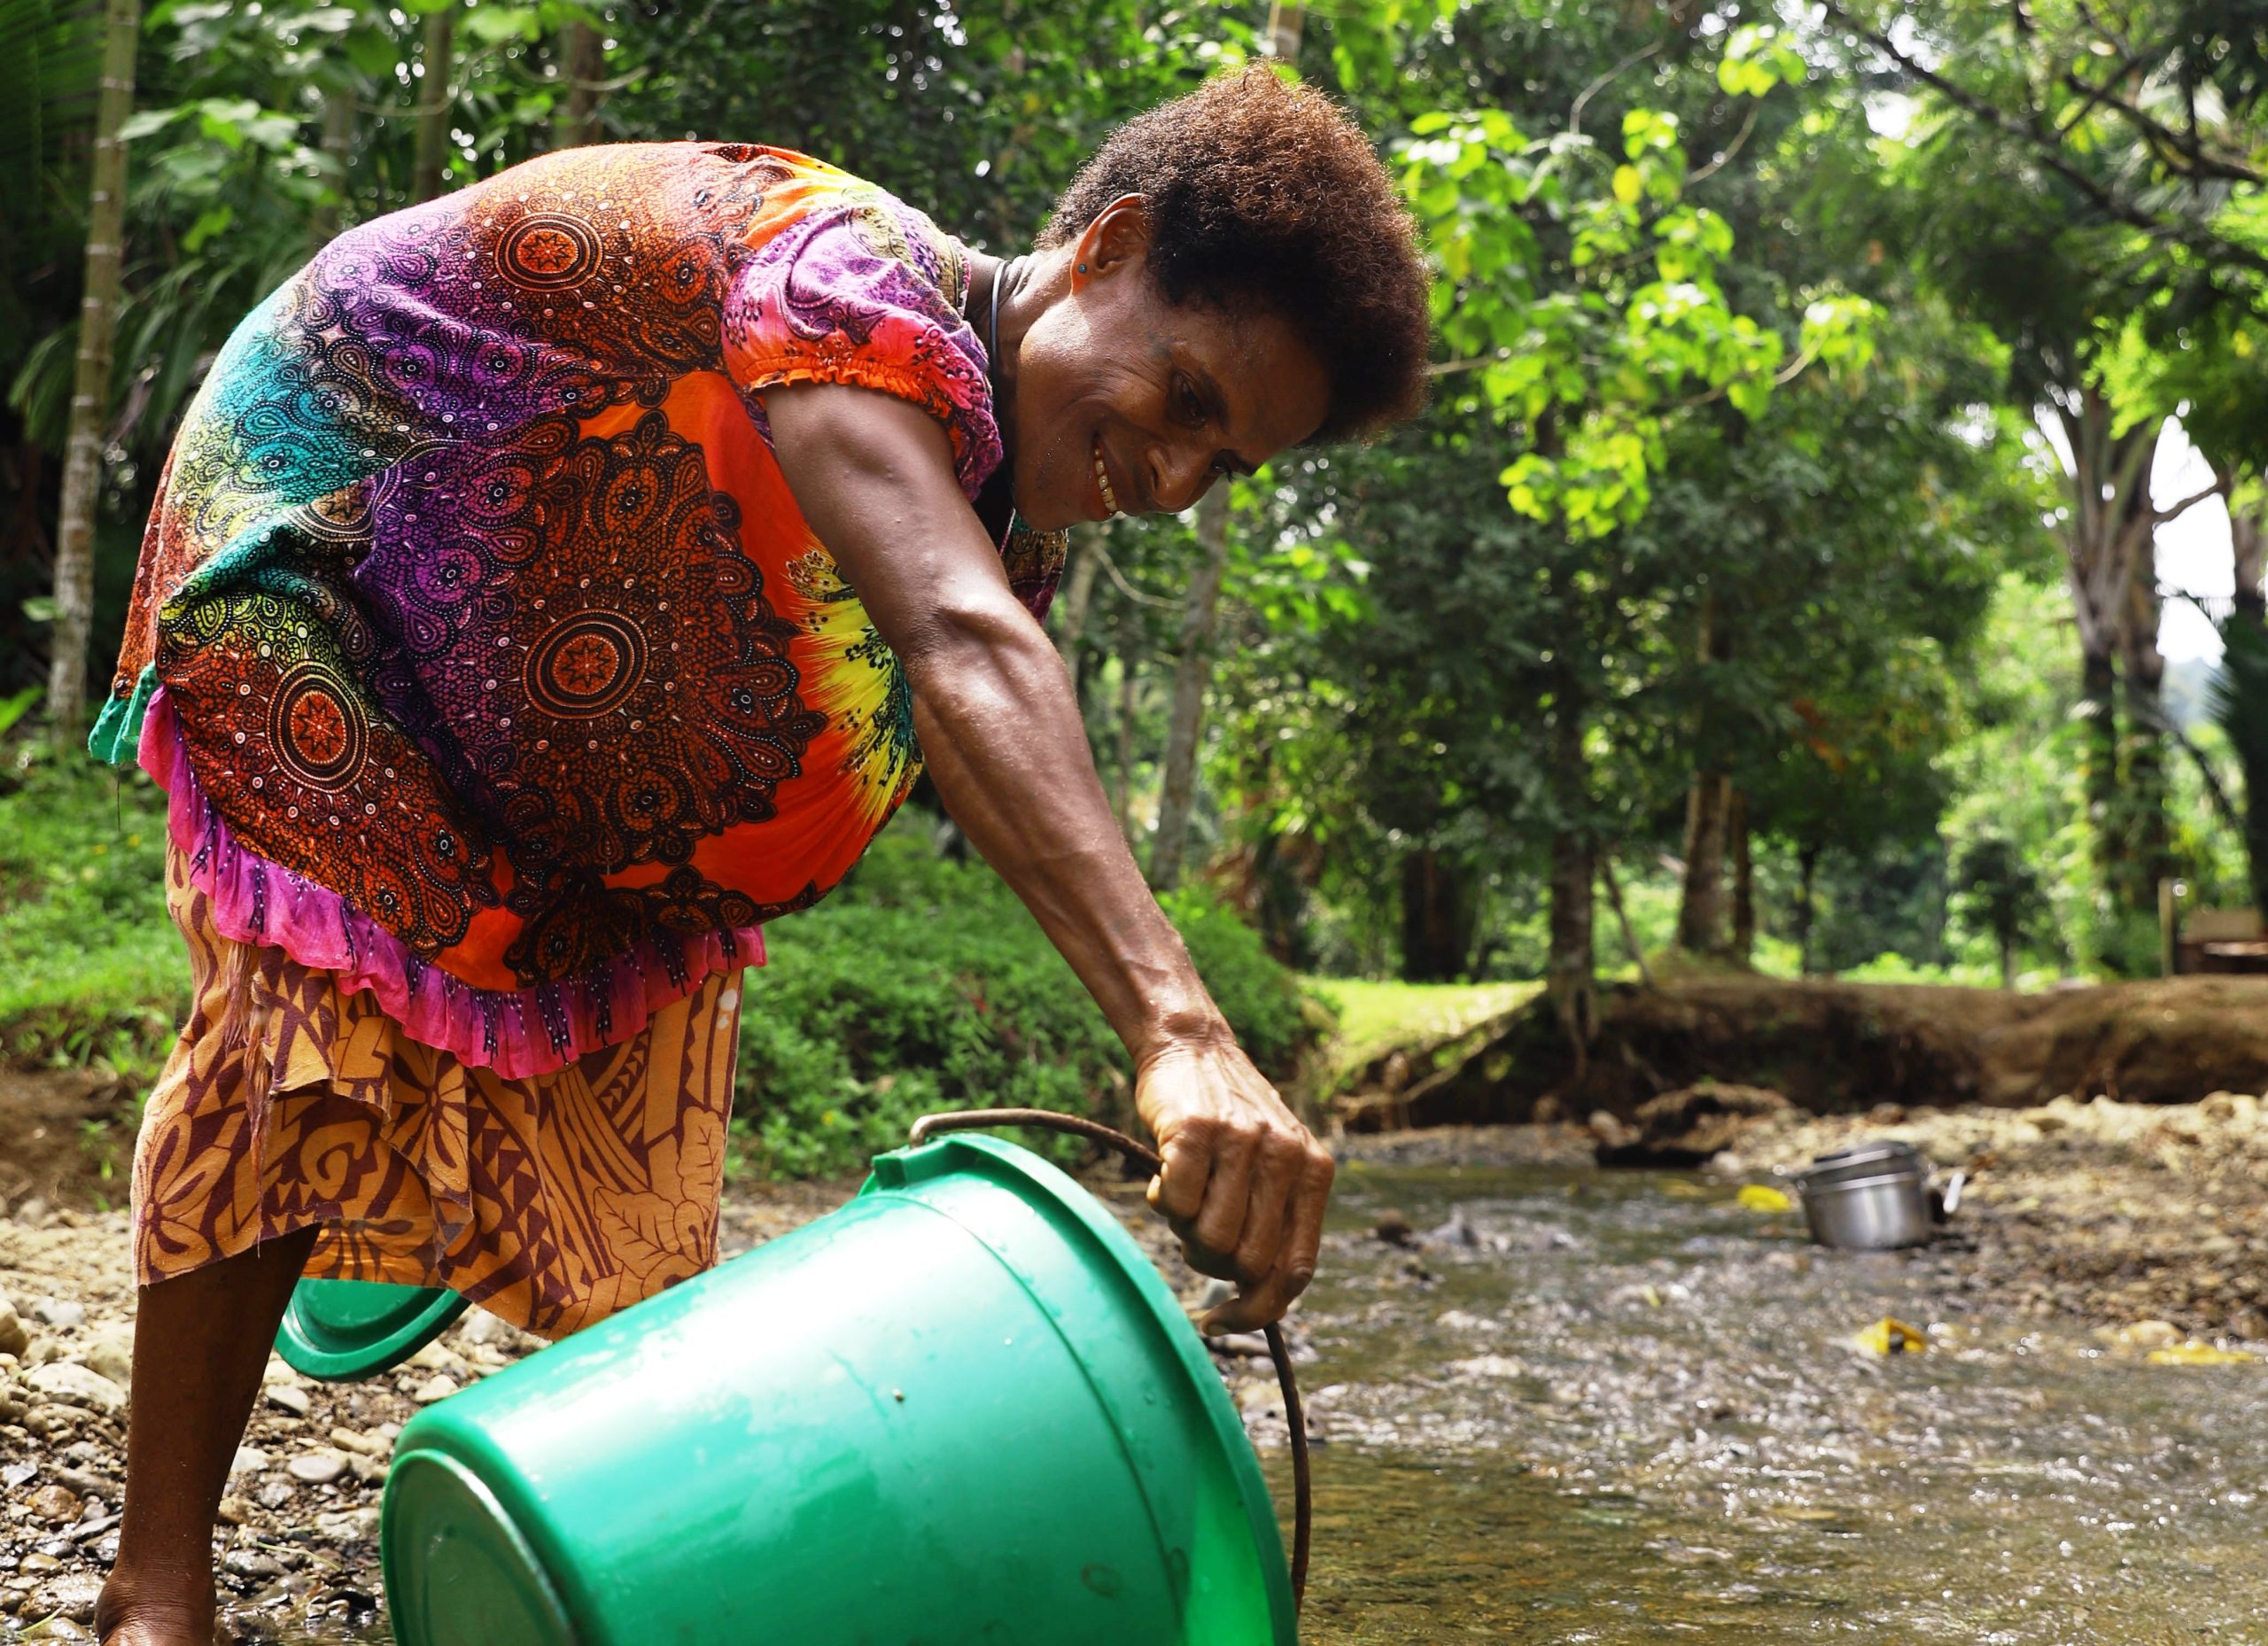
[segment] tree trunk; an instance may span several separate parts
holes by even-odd
[[[1468,972],[1477,926],[1476,887],[1470,872],[1428,848],[1404,858],[1402,877],[1402,976],[1410,982],[1449,982],[1464,976]]]
[[[1799,877],[1795,920],[1798,953],[1799,975],[1807,976],[1813,974],[1812,942],[1815,908],[1814,895],[1815,877],[1822,849],[1817,842],[1805,841],[1799,844],[1798,850]]]
[[[1182,875],[1200,741],[1229,540],[1229,482],[1223,479],[1216,484],[1198,507],[1197,535],[1202,556],[1185,598],[1174,692],[1163,765],[1158,831],[1153,849],[1150,880],[1159,890],[1171,889]],[[1270,14],[1266,50],[1288,61],[1296,59],[1304,17],[1301,6],[1274,0]]]
[[[2084,634],[2079,698],[2075,712],[2083,727],[2079,755],[2082,790],[2099,881],[2108,894],[2115,896],[2119,866],[2118,842],[2120,802],[2119,744],[2116,716],[2117,675],[2115,659],[2108,648],[2090,646]]]
[[[1746,795],[1736,787],[1731,791],[1727,823],[1732,864],[1731,957],[1744,967],[1752,966],[1756,930],[1756,914],[1751,831]]]
[[[2013,991],[2016,987],[2016,939],[2012,932],[2004,931],[1998,935],[2000,962],[2001,985],[2004,990]]]
[[[344,201],[347,192],[356,127],[356,96],[351,82],[332,87],[326,95],[321,150],[328,163],[327,188],[331,191],[310,214],[310,244],[318,251],[337,237],[344,225]]]
[[[54,617],[47,709],[51,736],[58,748],[75,748],[86,735],[88,670],[94,590],[96,521],[102,484],[102,453],[109,420],[114,334],[120,282],[127,153],[120,131],[132,112],[140,0],[109,0],[105,13],[101,89],[91,171],[88,237],[74,377],[54,565]]]
[[[1080,646],[1103,555],[1101,545],[1091,540],[1084,528],[1072,535],[1067,578],[1061,592],[1050,610],[1056,644],[1073,681],[1075,695],[1084,703],[1085,656]]]
[[[1547,993],[1573,1052],[1576,1084],[1588,1075],[1589,1048],[1596,1030],[1593,856],[1587,824],[1589,805],[1587,764],[1583,745],[1586,710],[1571,681],[1563,677],[1555,704],[1550,780],[1556,824],[1551,842]]]
[[[2098,878],[2116,909],[2125,910],[2137,877],[2129,862],[2130,829],[2121,794],[2114,660],[2132,625],[2137,558],[2148,551],[2157,521],[2149,492],[2149,470],[2163,421],[2148,419],[2121,432],[2105,393],[2093,384],[2059,392],[2054,402],[2071,456],[2068,514],[2063,527],[2067,576],[2082,653],[2082,691],[2078,713],[2088,722],[2082,757],[2083,775]]]
[[[1676,937],[1677,947],[1697,955],[1720,956],[1726,952],[1726,920],[1724,881],[1727,815],[1731,788],[1729,780],[1720,773],[1704,770],[1696,773],[1689,792],[1683,849],[1685,866]]]
[[[1596,864],[1600,877],[1604,883],[1626,948],[1638,973],[1642,984],[1650,990],[1655,984],[1642,947],[1627,914],[1611,852],[1597,854]]]
[[[2268,573],[2268,494],[2232,513],[2231,524],[2235,577],[2234,615],[2257,623],[2268,620],[2268,590],[2264,590],[2264,573]]]
[[[589,21],[579,19],[568,24],[564,38],[566,88],[554,122],[553,147],[566,148],[588,144],[597,138],[600,86],[605,73],[604,41],[600,30]]]
[[[1304,6],[1295,4],[1285,4],[1283,0],[1271,0],[1266,42],[1267,53],[1287,63],[1296,63],[1301,45]]]
[[[1720,958],[1727,951],[1724,878],[1727,814],[1732,792],[1729,780],[1712,766],[1715,757],[1715,718],[1705,692],[1693,741],[1699,757],[1689,791],[1683,851],[1685,866],[1675,942],[1677,947],[1691,954]],[[1698,658],[1705,670],[1725,660],[1729,651],[1713,594],[1705,596],[1699,617]]]
[[[421,62],[423,70],[416,116],[415,156],[411,182],[412,203],[429,201],[440,192],[454,105],[448,89],[453,69],[454,4],[431,13],[426,19]]]
[[[1120,663],[1121,674],[1116,707],[1115,751],[1118,813],[1122,833],[1131,846],[1137,839],[1133,814],[1132,780],[1134,723],[1137,703],[1137,674],[1130,650],[1122,653]]]
[[[1158,829],[1152,853],[1150,881],[1154,889],[1169,891],[1179,883],[1193,797],[1195,772],[1207,688],[1210,678],[1220,593],[1228,554],[1229,489],[1225,481],[1216,484],[1199,506],[1196,536],[1204,555],[1192,578],[1184,605],[1177,661],[1162,772]]]
[[[2161,603],[2156,586],[2154,544],[2146,541],[2134,556],[2127,610],[2122,627],[2122,682],[2124,700],[2120,763],[2123,776],[2120,905],[2128,912],[2155,911],[2158,882],[2175,873],[2168,808],[2168,780],[2164,765],[2163,659],[2155,643]]]

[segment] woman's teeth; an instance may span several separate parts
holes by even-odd
[[[1107,509],[1114,515],[1122,511],[1110,483],[1103,461],[1099,436],[1092,446],[1092,466],[1099,492]]]

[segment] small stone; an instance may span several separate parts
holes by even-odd
[[[86,1317],[85,1305],[74,1300],[43,1298],[33,1300],[31,1307],[32,1316],[45,1324],[61,1329],[74,1328],[83,1324]]]
[[[515,1346],[520,1335],[518,1329],[497,1316],[483,1308],[470,1309],[455,1332],[461,1340],[473,1346],[508,1348]]]
[[[1415,1231],[1407,1215],[1397,1208],[1388,1208],[1379,1219],[1371,1231],[1373,1238],[1387,1244],[1407,1246],[1413,1242]]]
[[[333,1482],[347,1471],[348,1463],[346,1455],[337,1451],[324,1450],[307,1454],[291,1458],[286,1465],[287,1471],[295,1480],[312,1485],[322,1485]]]
[[[281,1577],[284,1569],[277,1560],[255,1549],[235,1549],[225,1557],[221,1564],[225,1571],[236,1576],[248,1580],[261,1580]]]
[[[19,1462],[0,1468],[0,1487],[12,1491],[30,1480],[38,1471],[38,1464],[29,1462]]]
[[[19,1357],[28,1348],[29,1334],[12,1304],[4,1293],[0,1293],[0,1354]]]
[[[315,1528],[321,1535],[335,1544],[349,1544],[370,1540],[377,1535],[380,1510],[374,1506],[318,1515]]]
[[[222,1498],[218,1507],[217,1517],[221,1522],[233,1526],[242,1526],[251,1518],[253,1512],[252,1505],[240,1496],[229,1495]]]
[[[30,1494],[28,1503],[35,1515],[53,1524],[68,1525],[75,1523],[80,1518],[83,1506],[79,1496],[63,1485],[49,1484]]]
[[[123,1386],[130,1386],[132,1366],[132,1337],[130,1332],[113,1330],[97,1337],[82,1356],[85,1364],[99,1374]]]
[[[389,1471],[389,1465],[384,1460],[360,1455],[353,1455],[348,1457],[349,1467],[357,1481],[366,1484],[379,1484],[384,1482]]]
[[[305,1389],[291,1384],[271,1384],[265,1389],[266,1402],[302,1419],[308,1416],[312,1408],[311,1397]]]
[[[55,1480],[83,1497],[113,1502],[118,1501],[121,1495],[119,1482],[106,1475],[79,1468],[59,1467],[52,1471]]]
[[[333,1446],[347,1452],[370,1456],[382,1456],[391,1449],[391,1442],[342,1426],[333,1426],[327,1436]]]
[[[58,1607],[58,1615],[50,1618],[35,1638],[58,1642],[82,1642],[89,1641],[92,1637],[75,1622],[66,1616],[61,1614]]]
[[[64,1563],[57,1557],[39,1551],[35,1551],[20,1557],[19,1570],[26,1572],[41,1573],[59,1570]]]
[[[438,1374],[410,1392],[410,1398],[418,1404],[424,1405],[445,1400],[457,1392],[458,1386],[454,1380],[445,1374]]]
[[[56,1363],[35,1368],[25,1379],[28,1386],[53,1401],[112,1416],[123,1411],[127,1404],[127,1392],[117,1384],[87,1367],[66,1363]]]
[[[426,1344],[407,1360],[406,1364],[422,1370],[461,1375],[466,1367],[462,1358],[437,1340]]]
[[[56,1578],[46,1588],[46,1602],[61,1618],[75,1624],[92,1622],[102,1586],[102,1579],[91,1573],[75,1572]],[[83,1640],[88,1636],[74,1633],[70,1638]],[[53,1634],[50,1638],[66,1638]]]
[[[237,1448],[229,1466],[228,1474],[232,1478],[240,1474],[257,1473],[267,1469],[271,1462],[269,1455],[255,1447],[245,1445]]]
[[[272,1355],[263,1369],[262,1384],[269,1386],[279,1385],[298,1386],[303,1381],[299,1373],[279,1356]]]
[[[260,1485],[254,1494],[254,1501],[261,1507],[272,1510],[280,1509],[291,1502],[296,1495],[296,1487],[290,1479],[270,1479]]]
[[[1266,1360],[1271,1358],[1264,1335],[1257,1332],[1231,1332],[1208,1339],[1208,1347],[1217,1353],[1239,1358]]]

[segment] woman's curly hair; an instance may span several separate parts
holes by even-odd
[[[1075,240],[1113,200],[1131,193],[1145,197],[1152,233],[1146,268],[1166,299],[1239,309],[1259,305],[1284,315],[1317,353],[1331,379],[1330,408],[1315,443],[1348,439],[1414,414],[1425,398],[1429,283],[1414,223],[1363,131],[1326,97],[1256,62],[1133,119],[1112,135],[1062,194],[1037,244],[1046,248]]]

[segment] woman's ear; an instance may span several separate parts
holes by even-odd
[[[1111,202],[1096,217],[1080,237],[1076,248],[1073,270],[1075,289],[1084,280],[1115,273],[1125,268],[1139,268],[1146,260],[1152,236],[1146,199],[1138,193],[1129,193]]]

